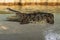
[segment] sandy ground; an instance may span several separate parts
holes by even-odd
[[[39,24],[26,24],[22,25],[18,23],[20,22],[5,21],[8,19],[5,19],[13,14],[0,14],[0,40],[60,40],[60,18],[59,20],[60,14],[54,14],[55,18],[54,21],[55,19],[55,23],[53,24],[54,25],[45,23]]]

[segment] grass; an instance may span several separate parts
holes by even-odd
[[[1,11],[0,10],[0,14],[11,14],[11,12]]]

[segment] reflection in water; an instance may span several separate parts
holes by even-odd
[[[47,31],[45,36],[45,40],[60,40],[60,34],[54,32],[54,30],[49,31],[51,30]]]

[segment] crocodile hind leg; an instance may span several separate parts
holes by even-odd
[[[21,24],[28,24],[29,22],[29,18],[25,15],[20,23]]]
[[[53,17],[50,13],[49,17],[48,15],[46,19],[47,23],[52,24],[54,24],[54,15]]]

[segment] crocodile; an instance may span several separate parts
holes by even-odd
[[[35,11],[32,13],[23,13],[19,11],[9,8],[6,8],[10,11],[15,12],[17,17],[18,17],[17,20],[18,22],[19,20],[20,24],[26,24],[35,22],[39,22],[45,19],[46,21],[46,23],[53,24],[54,24],[54,15],[52,13],[40,12],[41,11],[35,12]]]

